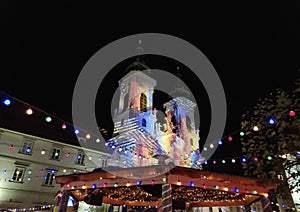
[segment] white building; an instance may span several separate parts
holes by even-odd
[[[92,171],[95,167],[93,159],[101,160],[100,166],[107,166],[109,155],[104,153],[82,148],[78,146],[63,143],[52,140],[2,128],[0,128],[0,209],[16,208],[33,210],[34,207],[53,207],[55,194],[60,190],[60,186],[55,183],[55,175],[61,175],[79,172]]]

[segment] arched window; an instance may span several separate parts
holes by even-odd
[[[147,96],[143,93],[141,93],[140,100],[140,111],[142,112],[146,112],[147,110]]]
[[[142,119],[142,126],[145,127],[147,126],[146,120],[144,119]]]

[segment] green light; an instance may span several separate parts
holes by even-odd
[[[166,178],[163,178],[162,180],[163,182],[167,182]]]
[[[56,158],[59,154],[58,152],[55,152],[55,153]]]
[[[118,183],[115,183],[114,186],[115,188],[118,187]]]
[[[26,179],[29,181],[32,179],[29,177]]]
[[[99,137],[98,139],[97,137],[96,142],[99,143],[100,141]]]
[[[75,189],[77,187],[73,186],[72,185],[72,189]]]
[[[78,170],[74,169],[73,172],[76,172]]]
[[[225,162],[225,160],[222,160],[223,165]]]
[[[30,170],[29,169],[28,174],[31,174],[33,172]]]
[[[240,134],[240,136],[244,136],[245,134],[245,133],[241,131]]]
[[[219,186],[215,186],[215,189],[219,189]]]
[[[204,147],[203,150],[206,151],[207,151],[207,147]]]
[[[45,120],[47,121],[45,122],[51,122],[52,120],[53,119],[49,116],[48,117],[47,116]]]
[[[257,194],[257,191],[255,190],[251,193],[253,194]]]
[[[272,160],[272,157],[270,156],[267,157],[268,160]]]

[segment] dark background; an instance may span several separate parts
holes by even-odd
[[[138,2],[114,3],[110,5],[93,3],[82,1],[61,0],[56,2],[43,3],[39,2],[14,3],[10,1],[3,1],[1,9],[1,62],[0,91],[19,99],[68,122],[72,122],[72,96],[75,83],[82,68],[91,56],[107,44],[117,39],[137,33],[153,32],[170,34],[186,40],[201,50],[213,65],[223,84],[226,95],[228,108],[227,121],[224,137],[235,133],[233,142],[225,142],[214,155],[215,158],[229,158],[241,155],[239,140],[240,118],[243,113],[253,107],[259,98],[263,98],[276,88],[290,89],[293,83],[299,75],[300,59],[300,23],[299,2],[263,4],[251,4],[231,1],[226,3],[210,5],[185,3]],[[57,128],[40,123],[38,116],[33,119],[29,119],[16,113],[16,108],[22,109],[22,104],[10,111],[1,107],[1,125],[48,137],[56,137],[61,140],[70,141],[73,137],[57,132]],[[189,74],[181,74],[182,79],[189,85],[192,92],[198,95],[197,104],[200,100],[201,136],[204,142],[210,127],[209,106],[205,91],[201,85],[194,82]],[[104,99],[109,99],[116,88],[118,80],[125,73],[116,71],[112,71],[107,80],[101,87],[97,99],[98,105],[106,105]],[[149,67],[163,69],[179,75],[180,73],[174,71],[178,65],[184,70],[181,64],[162,58],[145,58],[145,62]],[[112,129],[112,123],[107,112],[97,109],[97,118],[100,125],[109,131],[108,136]],[[239,165],[229,167],[218,165],[208,166],[209,170],[240,173]],[[157,106],[166,99],[165,95],[155,94],[157,98],[156,102]],[[125,61],[115,70],[124,70],[131,61]]]

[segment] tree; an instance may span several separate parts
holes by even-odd
[[[290,192],[300,192],[300,118],[300,85],[298,80],[294,89],[290,93],[278,88],[274,93],[271,93],[269,97],[259,101],[257,105],[251,110],[243,114],[241,123],[242,129],[245,134],[241,139],[242,145],[242,151],[247,161],[243,164],[244,174],[247,176],[258,177],[267,182],[275,183],[278,185],[277,194],[290,194]]]

